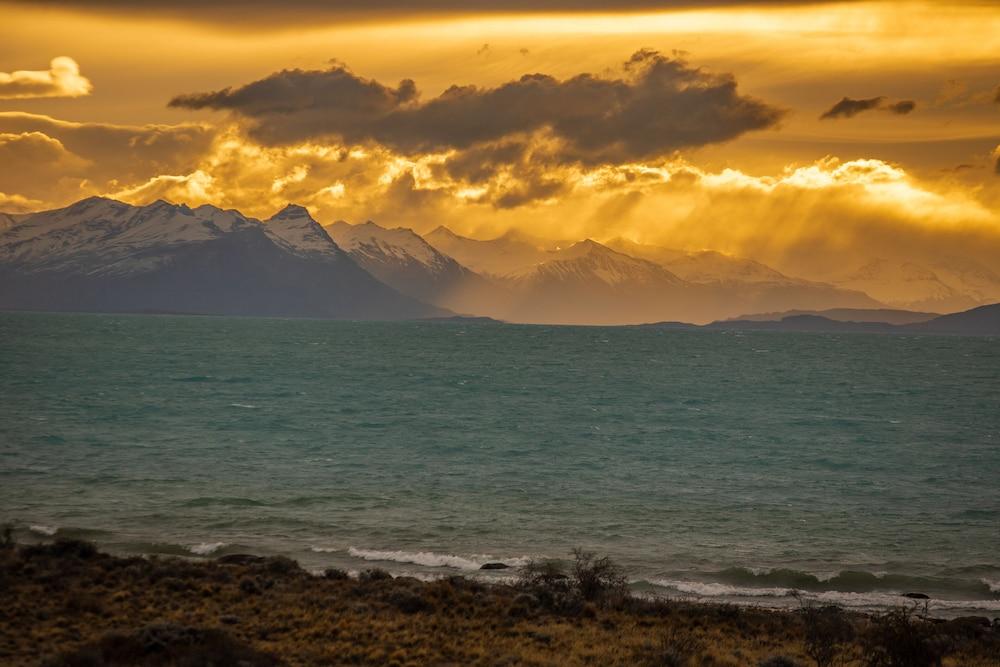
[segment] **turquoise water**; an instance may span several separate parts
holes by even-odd
[[[981,338],[755,333],[443,323],[377,323],[152,316],[0,314],[0,521],[15,524],[20,540],[48,539],[50,534],[86,537],[111,550],[207,557],[230,552],[284,553],[311,567],[377,567],[424,576],[474,571],[485,561],[567,556],[576,545],[611,556],[626,568],[637,589],[654,594],[783,606],[798,604],[789,594],[799,588],[809,597],[864,609],[901,603],[902,592],[925,592],[939,615],[1000,610],[1000,340]]]

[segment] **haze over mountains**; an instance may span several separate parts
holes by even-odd
[[[161,200],[138,207],[95,196],[62,209],[26,215],[0,214],[0,309],[130,312],[171,312],[371,319],[398,319],[474,315],[525,323],[630,324],[664,321],[708,322],[741,317],[750,312],[805,316],[836,308],[863,320],[909,324],[933,317],[934,313],[874,313],[870,310],[898,304],[904,296],[914,305],[929,304],[925,311],[948,312],[1000,299],[1000,278],[986,267],[952,261],[931,269],[873,262],[832,284],[791,277],[761,263],[712,251],[690,252],[615,239],[602,244],[592,239],[554,241],[513,231],[491,240],[470,239],[441,227],[422,237],[410,229],[338,222],[322,227],[304,208],[290,204],[265,222],[206,204],[193,209]]]

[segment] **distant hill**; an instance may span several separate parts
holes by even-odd
[[[879,333],[892,334],[940,334],[982,336],[1000,336],[1000,303],[970,309],[963,312],[938,316],[926,321],[897,324],[874,321],[842,321],[818,315],[804,314],[785,316],[775,320],[739,320],[719,321],[708,324],[706,328],[719,329],[800,332]]]
[[[941,316],[926,322],[914,324],[907,327],[910,331],[920,332],[969,335],[1000,335],[1000,303],[982,306],[966,311]]]
[[[891,309],[864,309],[838,308],[822,310],[793,310],[778,312],[743,315],[729,319],[745,321],[778,321],[788,317],[804,315],[817,316],[831,320],[843,322],[876,322],[894,324],[909,324],[927,321],[940,316],[940,313],[933,313]]]

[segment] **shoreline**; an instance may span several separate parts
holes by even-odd
[[[829,607],[808,606],[797,612],[709,603],[643,599],[625,592],[623,575],[612,562],[583,553],[568,570],[549,563],[528,565],[514,583],[485,583],[472,578],[448,577],[430,581],[393,576],[373,566],[354,577],[333,568],[316,577],[288,558],[230,554],[211,560],[111,556],[84,541],[59,540],[34,546],[5,542],[0,550],[0,583],[7,594],[0,616],[0,661],[13,665],[177,664],[194,656],[213,654],[218,664],[270,665],[275,664],[428,664],[811,665],[810,651],[825,640],[849,664],[863,665],[866,651],[879,650],[891,655],[894,643],[914,639],[949,665],[1000,666],[1000,627],[989,619],[974,617],[950,620],[922,619],[912,614],[865,615]]]
[[[651,573],[648,567],[638,571],[624,567],[633,596],[706,604],[727,604],[777,610],[796,610],[805,602],[818,605],[833,605],[852,612],[871,614],[916,604],[929,616],[942,619],[970,616],[1000,617],[1000,595],[997,581],[975,574],[963,578],[951,573],[909,573],[897,570],[879,572],[870,567],[850,565],[824,569],[822,574],[792,566],[719,565],[716,569],[695,570],[681,565]],[[225,542],[186,543],[165,541],[109,542],[93,537],[94,530],[61,528],[42,524],[15,527],[13,538],[22,544],[40,544],[63,539],[91,541],[101,550],[116,557],[180,558],[203,562],[238,553],[292,558],[304,569],[317,574],[330,567],[342,569],[354,576],[364,569],[381,568],[396,577],[414,577],[428,582],[457,575],[487,583],[510,583],[524,565],[533,559],[551,559],[548,555],[508,555],[493,555],[458,552],[434,552],[414,547],[413,551],[343,547],[311,547],[296,550],[260,548],[254,545]],[[487,562],[500,563],[506,567],[480,567]]]

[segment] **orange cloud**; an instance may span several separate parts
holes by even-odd
[[[47,97],[78,97],[88,95],[92,89],[92,84],[87,78],[81,75],[79,65],[70,57],[62,56],[52,59],[48,70],[39,71],[21,70],[8,73],[0,72],[0,99],[13,99]]]

